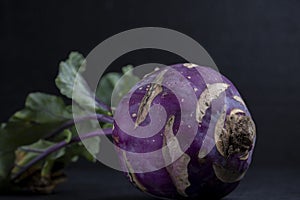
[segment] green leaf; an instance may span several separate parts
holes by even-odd
[[[131,65],[127,65],[123,67],[122,68],[122,73],[125,74],[127,73],[128,75],[133,76],[132,69],[133,71],[133,66]]]
[[[49,95],[41,93],[33,93],[28,96],[25,105],[26,107],[22,110],[17,112],[11,117],[7,123],[2,125],[2,129],[0,131],[1,140],[0,141],[0,153],[8,151],[13,150],[17,147],[24,145],[30,144],[45,136],[50,132],[57,128],[62,124],[71,119],[72,119],[72,115],[67,108],[64,103],[62,99],[53,95]]]
[[[114,98],[114,103],[115,107],[120,101],[130,90],[140,79],[132,73],[132,69],[133,67],[129,65],[130,66],[123,67],[122,69],[124,74],[117,84],[114,92],[115,94]]]
[[[129,65],[126,66],[122,68],[123,75],[119,73],[111,72],[113,73],[108,73],[102,77],[100,81],[96,92],[96,96],[103,101],[109,105],[111,105],[111,99],[113,91],[115,93],[114,97],[115,99],[113,101],[116,106],[118,103],[129,91],[140,79],[132,73],[133,66]]]
[[[16,158],[15,162],[16,166],[13,168],[12,173],[16,173],[24,166],[29,162],[45,151],[49,148],[50,148],[57,143],[52,142],[40,139],[36,142],[30,145],[23,146],[18,148],[16,152]],[[58,158],[64,155],[65,151],[64,152],[64,148],[60,149],[61,150],[56,151],[49,155],[46,161],[53,161]],[[38,163],[35,165],[41,166],[44,164],[42,163]],[[38,166],[37,169],[39,168]]]
[[[113,130],[113,124],[111,124],[107,123],[102,126],[103,129],[108,128],[112,128]]]
[[[65,133],[66,137],[65,141],[68,143],[71,141],[72,137],[72,135],[73,135],[71,131],[67,129],[65,129],[63,133],[64,135]]]
[[[90,155],[90,156],[88,156],[88,160],[95,161],[95,159],[92,155],[97,155],[99,153],[100,145],[100,139],[99,137],[95,137],[93,138],[85,139],[84,143],[85,147],[88,151]],[[91,156],[94,158],[89,157]]]
[[[14,183],[18,186],[23,190],[30,190],[42,193],[51,193],[56,186],[59,182],[64,181],[59,177],[52,176],[58,171],[53,172],[54,168],[55,160],[61,158],[65,153],[65,148],[62,148],[56,151],[55,151],[48,155],[45,159],[41,160],[33,165],[27,170],[23,173],[21,175]],[[56,143],[44,140],[42,139],[32,144],[20,147],[16,151],[16,155],[15,166],[12,170],[13,175],[17,173],[21,170],[34,159],[35,159],[41,154],[45,152],[50,150]]]
[[[65,167],[66,166],[70,163],[72,162],[76,162],[80,156],[81,157],[82,157],[89,161],[94,162],[97,160],[93,157],[93,155],[89,153],[89,152],[82,143],[77,143],[75,144],[71,144],[70,146],[66,147],[64,156],[63,156],[55,161],[59,163],[63,163]]]
[[[77,133],[76,129],[72,127],[64,130],[49,141],[42,139],[57,130],[61,130],[64,124],[73,119],[72,106],[66,106],[62,98],[52,95],[40,93],[32,93],[26,98],[25,108],[17,112],[9,119],[7,123],[0,124],[0,188],[12,183],[10,180],[12,173],[18,173],[20,169],[33,159],[57,143],[63,141],[70,142]],[[44,159],[30,167],[30,169],[21,175],[18,180],[23,178],[29,176],[25,181],[29,189],[34,188],[43,191],[49,192],[54,188],[59,177],[56,173],[69,163],[76,161],[80,155],[91,161],[95,161],[95,158],[88,151],[92,151],[93,154],[97,154],[99,150],[99,143],[100,137],[86,139],[85,144],[89,150],[80,142],[62,148],[54,153],[52,153]],[[89,109],[93,109],[96,102],[93,95],[81,74],[85,69],[85,59],[80,53],[72,52],[67,60],[60,63],[59,73],[56,79],[56,84],[62,94],[78,103],[77,108],[79,114],[89,114]],[[87,121],[89,128],[98,125],[98,121]],[[39,188],[39,183],[44,183],[42,179],[46,177],[48,181],[44,188]],[[76,79],[79,89],[73,92]],[[99,109],[95,111],[108,114],[112,114]],[[32,170],[40,173],[30,176]],[[120,75],[116,75],[115,82],[120,78]],[[81,108],[89,108],[87,111]],[[124,72],[129,70],[124,68]],[[51,172],[53,168],[56,172]],[[103,122],[101,125],[106,126]],[[38,185],[33,184],[34,182]]]
[[[27,98],[25,105],[25,109],[22,110],[17,112],[11,117],[10,121],[24,121],[28,122],[33,121],[37,123],[43,123],[58,122],[73,118],[71,112],[67,109],[65,104],[62,98],[52,95],[41,93],[30,93]]]
[[[8,175],[13,166],[14,160],[15,157],[13,152],[8,152],[10,153],[4,153],[6,154],[0,153],[0,188],[7,186],[9,182],[8,177]]]
[[[39,93],[31,93],[27,98],[24,109],[15,113],[9,120],[6,124],[1,124],[0,135],[0,185],[8,179],[10,175],[10,170],[14,167],[15,150],[19,147],[24,145],[28,145],[33,143],[44,137],[54,130],[55,130],[64,123],[72,118],[72,116],[68,108],[64,103],[62,99],[56,96]]]
[[[43,165],[41,172],[41,177],[51,177],[52,169],[54,165],[55,161],[56,160],[51,159],[47,159]]]
[[[99,86],[97,87],[96,96],[101,100],[108,105],[111,105],[111,96],[114,88],[116,84],[121,77],[121,74],[113,72],[105,75],[101,79],[99,83]]]
[[[78,134],[84,134],[87,133],[92,132],[98,129],[100,124],[99,123],[97,120],[88,120],[83,122],[80,123],[80,126],[77,127],[79,131],[78,133],[76,132],[78,131],[74,128],[70,129],[74,136],[74,133]],[[100,137],[92,137],[94,138],[85,139],[83,142],[88,151],[92,153],[93,155],[97,155],[99,152]],[[75,108],[74,113],[75,111],[78,115],[79,116],[84,116],[87,114],[86,111],[82,110],[76,110]],[[93,158],[92,160],[94,160]]]
[[[89,87],[87,83],[82,76],[81,73],[85,70],[86,62],[83,56],[76,52],[72,52],[66,61],[60,63],[59,69],[59,73],[55,81],[57,86],[62,94],[78,103],[78,104],[83,106],[84,108],[93,109],[95,104],[96,104],[94,96]],[[75,83],[76,85],[77,90],[74,90]],[[99,113],[101,110],[98,107]]]

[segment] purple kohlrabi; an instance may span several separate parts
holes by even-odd
[[[115,113],[115,119],[113,133],[113,139],[118,148],[118,153],[122,167],[131,182],[142,191],[157,197],[170,199],[206,197],[215,198],[221,198],[235,189],[245,174],[250,164],[256,137],[255,125],[245,104],[235,86],[225,77],[213,69],[189,63],[185,63],[162,68],[147,75],[122,99]]]

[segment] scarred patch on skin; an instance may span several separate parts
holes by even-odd
[[[188,164],[191,160],[189,156],[181,150],[181,148],[179,144],[179,142],[173,132],[173,125],[175,117],[171,116],[166,124],[164,132],[164,136],[163,145],[169,145],[165,147],[165,152],[163,149],[163,156],[165,161],[169,163],[171,160],[171,164],[166,167],[167,170],[179,194],[185,197],[189,197],[188,196],[185,192],[186,188],[190,187],[190,183],[188,179]],[[175,159],[179,156],[177,155],[181,155],[177,160]]]
[[[193,68],[198,66],[198,65],[191,63],[184,63],[183,66],[189,68]]]
[[[244,114],[246,113],[242,110],[237,108],[233,109],[232,109],[230,113],[230,117],[231,116],[238,114]]]
[[[213,164],[213,167],[216,177],[220,180],[225,183],[233,183],[239,181],[243,178],[246,173],[247,170],[241,173],[237,171],[229,169],[227,169],[217,164]]]
[[[225,156],[223,151],[222,150],[222,142],[220,138],[220,136],[222,133],[223,129],[226,116],[226,108],[224,105],[224,108],[221,114],[216,123],[215,129],[214,132],[214,137],[217,149],[222,156]]]
[[[234,99],[238,102],[245,106],[245,102],[243,100],[240,96],[235,95],[234,97],[233,95],[233,99]]]
[[[206,149],[205,148],[201,148],[198,154],[198,159],[201,159],[205,158],[208,153]]]
[[[200,148],[198,155],[198,163],[201,165],[206,163],[206,157],[208,154],[209,153],[206,148]]]
[[[249,157],[249,153],[245,154],[245,155],[240,157],[240,160],[247,160]]]
[[[228,84],[222,83],[215,83],[213,84],[208,84],[206,89],[202,92],[198,101],[196,111],[196,119],[198,123],[201,123],[207,109],[210,107],[211,103],[213,100],[218,98],[222,92],[224,92],[229,86]]]
[[[249,153],[252,148],[256,132],[254,123],[251,117],[245,115],[244,111],[240,109],[233,109],[230,113],[226,118],[220,119],[220,123],[215,133],[215,141],[218,152],[223,156],[227,158],[233,155],[239,155],[240,160],[247,160],[249,156]],[[223,127],[222,124],[222,120],[223,122]]]
[[[166,68],[165,70],[164,70],[158,74],[159,75],[155,78],[154,83],[152,83],[150,87],[144,96],[139,107],[136,121],[135,122],[135,128],[139,126],[146,118],[148,114],[152,103],[155,98],[163,91],[163,86],[162,88],[161,84],[163,80],[163,77],[167,70]]]
[[[128,170],[128,176],[131,182],[137,187],[141,190],[145,192],[148,190],[140,183],[140,182],[137,178],[131,165],[126,155],[126,153],[124,150],[122,154],[126,165],[126,166]]]

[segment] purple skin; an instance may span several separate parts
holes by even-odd
[[[139,126],[147,126],[151,121],[148,108],[156,104],[163,106],[167,114],[167,120],[164,127],[159,132],[148,138],[138,138],[126,133],[118,126],[126,116],[115,116],[119,123],[114,122],[113,136],[115,144],[124,151],[118,151],[122,167],[128,170],[127,177],[135,186],[144,192],[157,197],[170,199],[207,197],[212,198],[221,198],[228,194],[235,189],[245,174],[250,164],[256,137],[255,126],[248,110],[234,85],[225,77],[211,68],[203,67],[192,64],[176,64],[166,70],[161,69],[150,74],[138,83],[121,101],[117,109],[128,109],[124,105],[129,101],[129,113],[133,122]],[[190,116],[189,113],[182,113],[179,100],[172,91],[165,86],[169,83],[175,84],[184,94],[188,87],[192,87],[197,99],[193,119],[197,125],[197,133],[192,143],[180,158],[170,165],[152,172],[135,173],[124,154],[125,151],[140,153],[150,152],[161,149],[165,145],[170,132],[176,135],[180,125],[181,117]],[[154,159],[146,163],[139,163],[142,167],[158,161]],[[150,82],[159,80],[161,84],[155,84]],[[185,79],[180,78],[176,73],[181,74]],[[192,134],[186,131],[187,138]],[[169,149],[168,155],[172,155],[172,150]],[[209,127],[213,128],[213,132],[209,132]],[[182,147],[180,140],[178,149]],[[163,159],[165,154],[161,152],[161,156]],[[209,95],[205,95],[208,91]]]

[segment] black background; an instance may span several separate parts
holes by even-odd
[[[17,110],[22,108],[26,95],[30,92],[39,91],[58,94],[54,81],[58,68],[59,61],[65,59],[70,51],[76,50],[86,55],[99,43],[111,36],[127,29],[148,26],[156,26],[174,29],[190,36],[200,43],[209,53],[221,71],[225,75],[236,85],[246,102],[252,114],[257,126],[257,144],[254,156],[253,166],[282,167],[291,166],[298,167],[300,163],[299,151],[300,131],[299,105],[300,101],[299,79],[300,47],[300,1],[294,0],[279,1],[275,0],[229,1],[120,1],[105,0],[99,1],[11,1],[0,1],[0,56],[1,60],[0,86],[1,92],[0,105],[1,111],[0,120],[4,121]],[[124,56],[117,60],[108,70],[113,71],[118,71],[122,65],[130,63],[135,65],[150,62],[157,62],[171,64],[181,60],[177,56],[158,51],[139,51]]]

